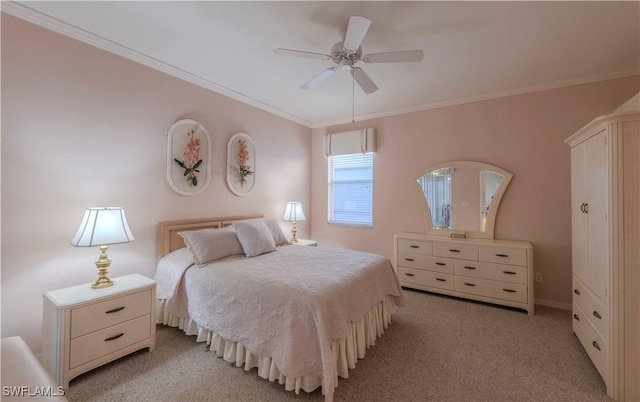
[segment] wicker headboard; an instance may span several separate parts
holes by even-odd
[[[264,215],[245,215],[228,217],[214,218],[207,218],[183,220],[165,221],[159,223],[158,228],[158,260],[170,252],[180,248],[185,247],[184,240],[178,233],[182,231],[194,230],[206,228],[221,228],[229,225],[234,221],[262,218]]]

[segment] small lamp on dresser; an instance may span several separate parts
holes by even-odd
[[[76,233],[71,242],[72,245],[78,247],[86,247],[99,246],[101,254],[98,261],[95,262],[98,269],[98,279],[90,286],[93,288],[105,288],[113,285],[113,282],[107,277],[108,269],[111,263],[106,254],[107,246],[111,244],[126,243],[135,240],[128,226],[124,210],[118,207],[98,207],[96,208],[87,208],[79,228]]]
[[[291,230],[292,234],[291,243],[298,243],[297,234],[296,221],[302,221],[306,220],[303,210],[301,202],[288,202],[286,208],[283,218],[283,221],[292,222],[292,226]]]

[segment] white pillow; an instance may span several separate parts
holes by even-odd
[[[290,244],[290,243],[286,236],[279,225],[275,219],[264,220],[270,230],[275,242],[276,246],[282,246],[280,245]]]
[[[238,239],[236,232],[230,227],[216,229],[203,229],[192,231],[187,231],[178,233],[184,240],[188,250],[192,254],[195,265],[202,266],[210,262],[230,257],[244,254],[243,248]]]
[[[274,238],[269,228],[263,220],[250,220],[233,222],[232,225],[236,233],[245,255],[250,257],[259,255],[276,250],[276,246]]]

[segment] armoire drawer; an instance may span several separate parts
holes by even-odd
[[[427,270],[447,273],[454,274],[454,260],[446,258],[417,254],[403,252],[398,254],[397,258],[398,268],[404,267]]]
[[[596,368],[606,383],[608,383],[609,354],[608,343],[598,332],[588,319],[586,319],[586,315],[574,300],[573,305],[573,330],[582,345],[594,364]]]
[[[523,266],[527,266],[527,254],[526,250],[494,246],[484,246],[479,248],[479,260],[481,261],[501,264],[505,264]]]
[[[605,340],[609,341],[609,333],[608,329],[609,325],[609,311],[606,304],[602,301],[577,277],[573,274],[573,283],[572,294],[573,300],[581,309],[587,318]]]
[[[460,259],[471,260],[478,260],[478,246],[476,245],[455,243],[438,242],[433,244],[433,255],[437,256]]]
[[[454,281],[454,277],[453,275],[440,272],[427,271],[423,270],[400,267],[398,270],[398,277],[401,284],[410,283],[419,285],[439,288],[453,290],[455,286]]]
[[[487,280],[483,279],[460,276],[455,275],[455,290],[461,292],[473,294],[488,297],[517,302],[526,303],[527,301],[527,288],[525,285]]]
[[[514,266],[473,261],[457,260],[455,262],[455,274],[458,275],[507,282],[525,284],[527,283],[527,271],[526,267],[518,266]]]

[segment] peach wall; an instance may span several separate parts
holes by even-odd
[[[281,218],[287,201],[298,200],[310,211],[310,129],[106,52],[35,26],[2,13],[2,38],[2,203],[2,336],[21,335],[35,352],[40,350],[42,295],[45,291],[96,280],[97,248],[73,248],[69,243],[79,225],[85,208],[92,206],[123,206],[136,241],[109,247],[110,277],[137,272],[149,276],[154,275],[156,260],[156,224],[162,220],[261,213],[270,218]],[[166,136],[171,123],[182,118],[196,119],[209,131],[212,144],[211,182],[201,195],[186,197],[175,193],[166,181]],[[226,142],[236,132],[245,132],[253,138],[257,151],[257,182],[253,192],[243,198],[233,195],[226,186]],[[299,223],[300,237],[309,237],[309,221]]]
[[[412,181],[419,172],[432,165],[450,160],[473,160],[497,165],[515,175],[502,201],[496,222],[495,238],[525,240],[533,243],[535,270],[543,274],[543,283],[536,283],[535,297],[539,302],[568,308],[571,299],[570,176],[569,148],[563,140],[599,115],[609,113],[640,90],[640,77],[630,77],[430,110],[313,130],[312,151],[312,237],[325,246],[334,246],[378,253],[393,258],[393,234],[400,232],[425,232],[426,228],[422,207]],[[322,152],[322,134],[358,129],[372,126],[377,132],[377,151],[374,157],[374,220],[372,229],[342,227],[327,224],[327,164]]]

